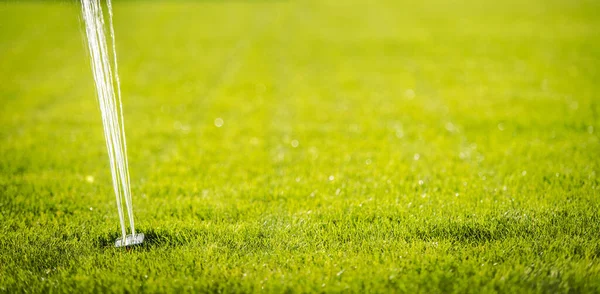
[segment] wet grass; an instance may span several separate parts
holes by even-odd
[[[146,236],[145,243],[128,251],[112,247],[119,232],[99,114],[76,2],[0,1],[0,292],[462,292],[544,292],[561,293],[600,292],[599,137],[600,23],[596,1],[525,1],[494,2],[428,0],[420,3],[323,1],[116,1],[115,19],[137,226]]]

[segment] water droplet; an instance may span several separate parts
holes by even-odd
[[[503,123],[499,123],[497,126],[500,131],[504,131],[505,129],[505,127]]]
[[[542,80],[542,81],[540,86],[543,91],[547,91],[549,87],[549,85],[547,84],[549,84],[547,79],[546,79]]]
[[[299,141],[294,139],[294,140],[291,141],[291,145],[293,148],[297,148],[299,145]]]
[[[522,171],[521,175],[522,173],[522,176],[526,176],[527,175],[527,171],[523,170],[525,171]]]
[[[372,162],[372,160],[371,159],[367,159],[365,162],[366,165],[370,165]]]
[[[223,126],[224,122],[222,118],[218,117],[220,118],[216,118],[214,121],[214,125],[219,128]]]
[[[416,153],[413,157],[415,161],[418,161],[420,158],[420,154]]]
[[[395,134],[397,138],[402,138],[404,137],[404,133],[402,129],[397,129],[399,130],[396,130]]]
[[[449,123],[446,123],[445,127],[447,131],[451,132],[455,132],[456,131],[456,127],[451,122],[447,122]]]
[[[329,181],[332,181],[336,178],[332,175],[331,175],[328,177]]]
[[[419,180],[418,183],[419,185],[423,185],[424,183],[424,181],[423,180]]]
[[[93,209],[93,207],[89,207],[89,210],[92,211]]]
[[[85,180],[90,183],[93,183],[94,181],[94,177],[91,175],[87,175],[89,176],[86,176]]]
[[[458,197],[460,194],[459,193],[455,193],[455,197]]]
[[[570,108],[574,110],[577,110],[579,106],[578,102],[574,101],[571,101],[569,104]]]

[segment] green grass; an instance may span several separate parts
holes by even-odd
[[[137,225],[147,236],[144,246],[130,251],[112,248],[119,229],[98,107],[77,2],[0,2],[0,292],[426,292],[546,292],[555,293],[600,292],[600,34],[600,4],[596,1],[445,1],[314,1],[124,1],[115,3],[114,12]],[[225,124],[218,129],[213,122],[219,117]]]

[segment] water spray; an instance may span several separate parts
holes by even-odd
[[[84,22],[93,74],[100,108],[111,171],[114,192],[116,197],[117,207],[121,228],[121,237],[115,241],[115,247],[127,247],[140,244],[144,241],[144,233],[136,233],[135,229],[129,171],[128,167],[127,148],[124,126],[123,110],[118,72],[111,0],[106,0],[107,18],[104,13],[101,0],[81,0],[83,18]],[[109,50],[106,34],[106,27],[109,28],[111,46]],[[127,217],[130,232],[128,235],[125,217]],[[122,206],[125,202],[125,212]]]

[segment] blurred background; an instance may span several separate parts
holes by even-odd
[[[501,188],[508,174],[537,170],[544,174],[591,172],[597,168],[598,142],[595,133],[598,123],[599,31],[597,1],[461,1],[429,0],[413,3],[398,1],[363,2],[359,1],[114,1],[114,19],[133,178],[168,189],[195,190],[209,177],[221,177],[238,183],[269,182],[271,175],[294,182],[297,177],[324,178],[347,171],[349,177],[370,177],[376,174],[429,177],[444,177],[442,170],[452,170],[451,175],[474,174],[496,180]],[[7,174],[19,170],[71,170],[106,177],[103,138],[78,1],[1,1],[0,16],[2,161]],[[367,161],[377,165],[376,171],[365,172]],[[179,175],[193,182],[175,181]]]

